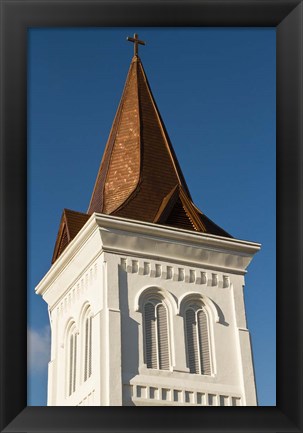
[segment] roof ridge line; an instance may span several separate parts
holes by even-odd
[[[141,61],[137,63],[139,63],[141,67],[143,75],[150,98],[159,123],[161,132],[164,139],[165,144],[168,150],[169,155],[176,173],[177,177],[179,181],[179,184],[185,187],[189,197],[191,197],[190,193],[183,175],[181,169],[182,168],[177,166],[176,163],[170,144],[169,145],[170,140],[167,132],[158,109],[157,105],[155,101],[143,66],[142,61]],[[182,178],[180,178],[180,174],[181,174]],[[180,169],[181,173],[179,173]]]
[[[200,219],[196,210],[196,207],[192,201],[187,195],[182,186],[179,189],[180,192],[179,196],[184,207],[185,206],[186,207],[188,212],[193,219],[193,224],[203,232],[206,232],[206,228],[202,221]]]
[[[115,136],[113,140],[114,142],[116,137],[118,128],[118,124],[122,114],[124,102],[123,101],[126,90],[129,84],[130,78],[130,73],[133,63],[132,61],[128,70],[126,82],[125,82],[120,100],[119,101],[118,108],[115,115],[108,137],[103,153],[102,159],[99,168],[94,186],[87,212],[88,213],[91,206],[94,195],[98,182],[100,173],[102,172],[103,166],[103,162],[105,159],[107,148],[113,133]],[[106,169],[106,173],[105,178],[109,168],[114,147],[113,145],[110,151],[110,155],[107,168]],[[102,190],[102,196],[104,196],[105,181]],[[103,211],[104,204],[102,200],[102,209]],[[116,130],[114,133],[114,128]]]
[[[142,144],[141,129],[142,131],[141,122],[140,98],[139,85],[139,77],[138,64],[142,64],[141,60],[138,54],[132,58],[131,65],[134,64],[136,68],[135,70],[136,74],[137,85],[138,93],[137,105],[138,115],[138,123],[139,135],[138,133],[139,148],[140,152],[139,153],[139,166],[140,170],[139,174],[139,178],[137,183],[133,190],[125,200],[115,209],[111,212],[117,212],[124,208],[130,201],[136,195],[138,188],[142,181],[143,163],[143,152],[141,144]]]
[[[139,93],[138,64],[142,62],[140,58],[137,54],[137,56],[133,56],[129,69],[126,82],[124,88],[120,102],[118,110],[120,109],[120,104],[123,98],[130,81],[131,77],[130,75],[132,66],[135,68],[136,86],[138,90],[137,108],[138,114],[138,122],[139,132],[138,137],[139,151],[140,149],[139,156],[139,165],[140,169],[139,176],[138,180],[132,191],[129,195],[124,201],[124,202],[119,205],[110,212],[113,213],[121,209],[128,203],[130,198],[135,194],[140,183],[142,176],[142,166],[141,162],[142,160],[141,137],[141,129],[140,112]],[[114,148],[113,146],[109,160],[108,166],[109,168],[110,164]],[[121,107],[120,116],[121,117],[125,100]],[[105,183],[104,181],[103,190],[104,195]],[[116,132],[114,141],[116,137],[117,131]],[[117,127],[118,130],[118,124]]]

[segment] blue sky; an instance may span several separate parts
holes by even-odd
[[[276,405],[275,302],[276,290],[275,249],[275,201],[275,88],[275,28],[91,28],[57,29],[29,29],[28,36],[28,241],[28,405],[46,405],[47,385],[47,364],[49,357],[49,323],[46,303],[34,293],[34,288],[48,270],[63,208],[86,212],[105,145],[122,92],[133,51],[133,45],[125,39],[137,32],[146,43],[145,47],[139,47],[139,52],[155,98],[195,203],[204,213],[236,238],[259,242],[263,247],[252,261],[246,277],[245,298],[247,318],[252,340],[259,405]]]

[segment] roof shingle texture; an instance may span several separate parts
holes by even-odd
[[[154,99],[141,61],[138,56],[134,56],[130,66],[123,92],[104,152],[91,198],[87,214],[83,214],[73,211],[64,211],[61,221],[54,252],[53,261],[58,257],[68,244],[81,229],[92,213],[103,213],[126,218],[161,224],[223,236],[231,237],[228,233],[214,223],[193,204],[189,191],[165,127]]]
[[[67,246],[75,237],[79,232],[88,220],[90,216],[86,214],[71,210],[67,209],[64,209],[61,219],[57,236],[55,245],[52,260],[53,264],[59,256],[60,256]]]
[[[162,200],[175,185],[180,184],[188,191],[187,187],[153,97],[140,59],[136,56],[132,61],[126,81],[125,87],[109,137],[99,171],[89,207],[88,213],[99,212],[146,221],[153,221]]]
[[[150,222],[158,222],[159,218],[159,211],[165,199],[176,187],[180,187],[191,203],[190,210],[184,211],[180,201],[175,206],[170,217],[166,221],[161,218],[161,223],[178,227],[211,233],[223,236],[231,236],[215,224],[193,205],[189,191],[165,127],[153,96],[141,61],[138,56],[134,56],[131,63],[123,92],[103,156],[88,210],[89,215],[94,212],[110,214],[122,217]],[[196,221],[195,225],[192,220]]]

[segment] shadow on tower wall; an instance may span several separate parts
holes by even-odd
[[[128,280],[127,273],[119,264],[119,298],[121,318],[121,346],[122,382],[123,402],[123,406],[135,406],[131,399],[129,384],[130,379],[139,373],[139,352],[138,348],[139,344],[139,333],[138,329],[139,325],[136,321],[129,316],[130,306],[129,308],[128,289]]]

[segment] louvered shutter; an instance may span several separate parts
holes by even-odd
[[[158,368],[157,358],[156,337],[155,314],[155,306],[149,302],[144,305],[144,314],[145,336],[145,348],[146,362],[147,368],[151,368],[156,369]]]
[[[73,385],[72,386],[73,376],[73,337],[74,339],[73,333],[70,337],[69,346],[69,395],[73,394],[72,393]]]
[[[157,306],[157,324],[158,346],[159,369],[165,370],[169,370],[170,363],[169,356],[169,349],[168,332],[167,313],[166,309],[162,303]]]
[[[88,359],[89,341],[89,325],[88,318],[86,318],[85,323],[85,337],[84,356],[84,381],[86,381],[88,377]]]
[[[85,342],[84,349],[84,381],[85,381],[91,376],[92,370],[92,318],[91,316],[86,318],[85,323],[85,339],[84,344]]]
[[[188,367],[191,373],[197,374],[200,373],[199,362],[198,344],[197,337],[197,330],[196,317],[195,313],[193,309],[189,308],[186,312],[186,327],[187,345],[187,349]]]
[[[90,316],[89,319],[89,333],[88,350],[88,377],[90,377],[92,373],[92,316]]]
[[[209,344],[208,327],[207,318],[206,314],[204,310],[199,310],[197,316],[198,325],[199,341],[200,350],[201,368],[201,373],[206,375],[210,375],[211,373],[210,355]]]
[[[76,387],[76,377],[77,355],[77,336],[75,333],[74,338],[74,348],[73,365],[73,392],[75,391]]]

